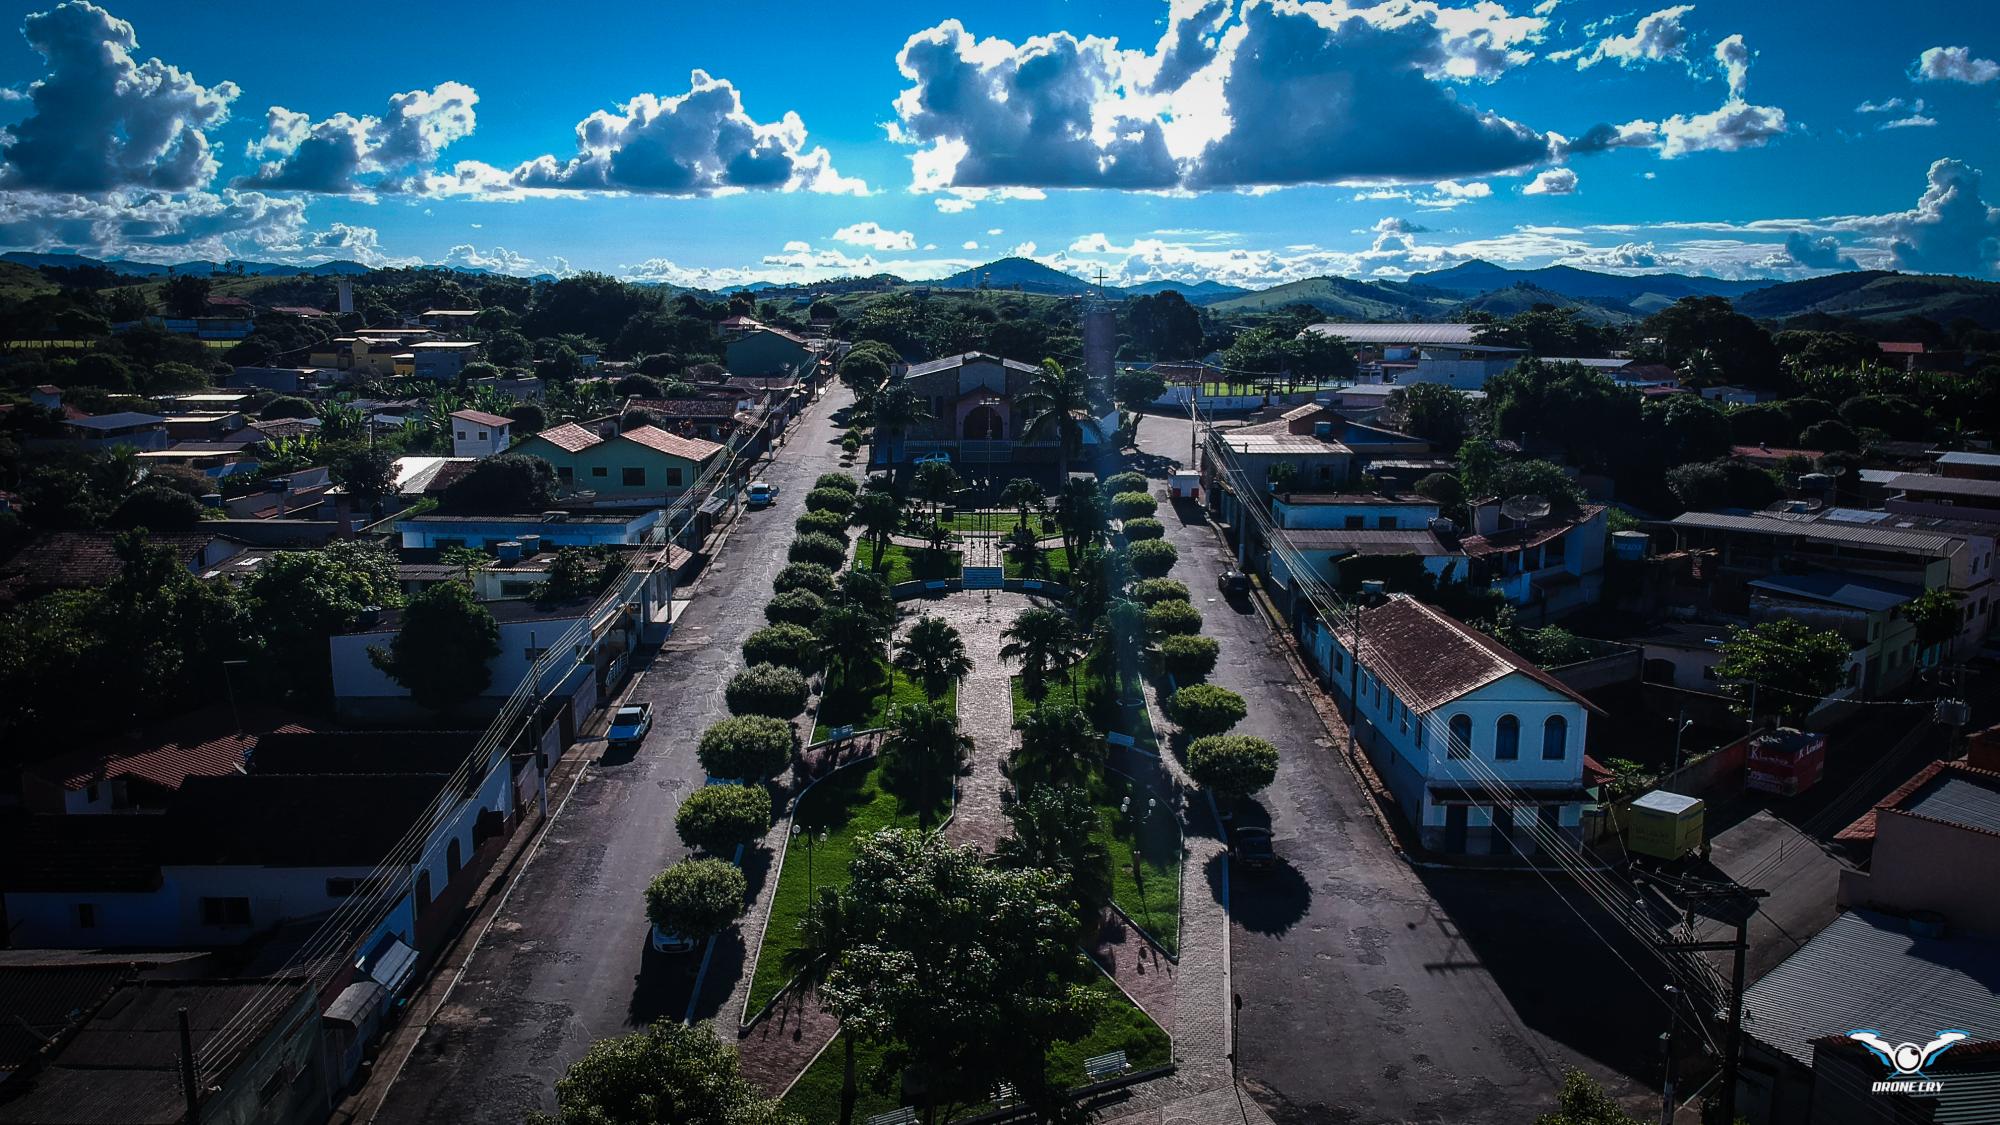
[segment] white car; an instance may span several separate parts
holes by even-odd
[[[662,930],[657,924],[651,927],[650,941],[651,947],[655,952],[666,954],[671,953],[683,953],[691,951],[696,946],[694,940],[680,935]]]
[[[749,506],[755,508],[767,507],[773,502],[779,493],[779,486],[761,481],[750,483],[747,490],[746,499]]]

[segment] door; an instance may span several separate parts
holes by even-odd
[[[1513,833],[1514,821],[1513,810],[1505,806],[1495,806],[1492,815],[1492,832],[1490,842],[1490,854],[1503,855],[1511,854],[1513,850]]]
[[[1460,854],[1466,851],[1468,805],[1451,805],[1446,807],[1446,821],[1444,850],[1450,854]]]

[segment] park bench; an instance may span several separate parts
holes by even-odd
[[[1121,1050],[1085,1059],[1084,1066],[1087,1077],[1094,1082],[1116,1076],[1131,1068],[1126,1053]]]
[[[918,1120],[917,1111],[912,1107],[905,1106],[895,1110],[872,1116],[866,1119],[865,1125],[914,1125]]]

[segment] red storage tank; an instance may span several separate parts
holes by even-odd
[[[1824,766],[1825,739],[1822,734],[1785,728],[1759,734],[1750,741],[1747,763],[1747,784],[1750,789],[1785,796],[1794,795],[1809,789],[1821,779]]]

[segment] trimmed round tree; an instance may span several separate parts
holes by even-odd
[[[1179,683],[1191,683],[1205,679],[1213,670],[1219,658],[1219,644],[1214,638],[1195,635],[1171,635],[1163,638],[1157,646],[1163,669]]]
[[[663,931],[698,941],[714,936],[741,917],[747,906],[747,879],[734,865],[719,858],[682,860],[657,875],[645,889],[647,919]]]
[[[1166,578],[1149,578],[1137,582],[1132,588],[1132,595],[1134,599],[1149,607],[1168,600],[1191,601],[1191,592],[1184,582]]]
[[[1197,740],[1226,732],[1247,714],[1247,706],[1242,697],[1235,692],[1209,684],[1195,684],[1178,689],[1166,700],[1166,711],[1189,737]]]
[[[1212,735],[1195,740],[1188,749],[1188,771],[1198,783],[1221,797],[1236,799],[1246,797],[1268,786],[1275,778],[1278,756],[1276,747],[1264,739],[1240,735]]]
[[[1147,540],[1130,544],[1127,550],[1127,557],[1133,572],[1143,578],[1155,578],[1164,576],[1178,560],[1178,553],[1172,544],[1162,540]]]
[[[1155,517],[1137,517],[1124,521],[1122,529],[1128,541],[1135,542],[1161,539],[1165,533],[1164,524]]]
[[[1104,495],[1109,496],[1132,492],[1144,492],[1148,486],[1144,474],[1134,471],[1124,471],[1103,479],[1098,486]]]
[[[697,758],[708,776],[742,782],[756,782],[774,777],[792,763],[796,737],[792,724],[784,719],[760,715],[740,715],[717,721],[702,734],[697,747]]]
[[[725,699],[733,715],[761,715],[779,719],[790,719],[804,710],[808,694],[808,687],[804,675],[795,669],[769,664],[756,664],[736,674],[725,687]]]
[[[1189,601],[1167,600],[1154,605],[1145,612],[1145,624],[1148,634],[1155,637],[1170,637],[1179,635],[1200,633],[1202,625],[1202,615]]]
[[[822,533],[801,534],[794,540],[788,551],[788,560],[792,562],[816,564],[833,569],[839,568],[846,559],[846,545],[844,540]]]
[[[803,512],[795,522],[795,532],[801,536],[817,533],[835,537],[844,542],[848,533],[848,519],[840,513],[829,511]]]
[[[758,629],[749,635],[741,646],[747,665],[769,664],[810,671],[819,666],[819,637],[807,626],[791,624],[777,624]]]
[[[774,578],[774,589],[778,594],[804,588],[823,598],[829,597],[835,589],[835,576],[832,570],[826,566],[814,563],[794,563],[782,567]]]
[[[807,509],[811,511],[832,511],[845,515],[852,510],[856,501],[854,493],[838,488],[816,488],[807,494],[805,501]]]
[[[807,589],[795,589],[775,596],[766,606],[764,611],[767,620],[774,624],[780,623],[809,626],[816,621],[825,608],[825,599]]]
[[[772,802],[769,791],[761,785],[708,785],[690,794],[682,803],[675,817],[676,830],[682,841],[692,848],[718,857],[727,857],[740,845],[747,846],[762,838],[771,826]]]
[[[853,494],[860,491],[861,483],[848,473],[829,472],[820,475],[814,482],[814,490],[829,488],[839,489]]]
[[[1109,506],[1109,513],[1114,519],[1127,520],[1144,517],[1149,518],[1155,515],[1158,505],[1154,497],[1143,491],[1129,491],[1118,493],[1112,496]]]

